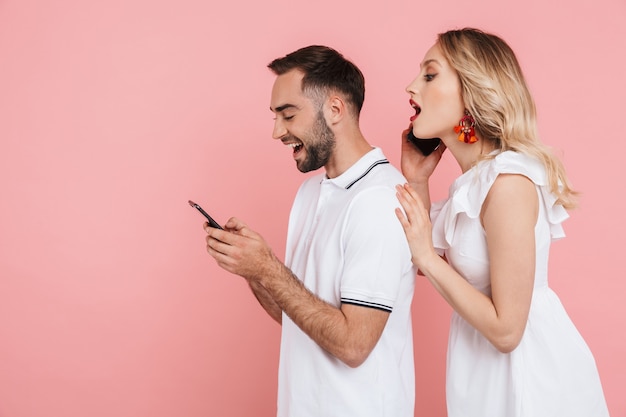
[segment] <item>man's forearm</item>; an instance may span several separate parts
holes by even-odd
[[[250,287],[254,295],[260,304],[264,309],[274,320],[280,324],[282,324],[282,310],[263,286],[261,286],[258,282],[254,281],[248,281]]]
[[[364,312],[369,316],[354,315],[351,321],[342,310],[329,304],[308,290],[298,278],[285,266],[281,262],[280,269],[275,271],[272,277],[265,276],[257,285],[263,285],[266,295],[270,297],[280,310],[284,311],[297,326],[321,347],[345,363],[350,366],[357,366],[364,361],[375,345],[384,326],[388,313],[376,312],[372,309],[361,307],[353,307]],[[369,317],[373,314],[381,314],[381,317]]]

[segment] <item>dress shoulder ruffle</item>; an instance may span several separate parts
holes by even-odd
[[[431,216],[433,227],[433,242],[435,247],[440,252],[449,248],[454,236],[458,214],[463,213],[470,218],[478,218],[484,201],[497,176],[501,174],[520,174],[529,178],[536,186],[540,193],[550,227],[551,239],[558,239],[565,236],[561,223],[570,216],[562,205],[556,204],[557,198],[550,189],[545,168],[539,161],[529,156],[512,151],[505,151],[495,156],[495,158],[482,161],[456,179],[450,188],[448,199],[433,204],[431,208]]]

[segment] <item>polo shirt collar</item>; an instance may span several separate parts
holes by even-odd
[[[348,189],[369,173],[375,167],[382,164],[389,164],[389,162],[384,155],[381,149],[377,147],[375,147],[362,157],[342,174],[330,180],[326,175],[323,181],[332,183],[342,188]]]

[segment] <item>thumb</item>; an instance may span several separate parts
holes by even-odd
[[[231,217],[225,225],[228,230],[237,234],[241,236],[247,237],[251,237],[256,235],[247,225],[246,223],[235,217]]]

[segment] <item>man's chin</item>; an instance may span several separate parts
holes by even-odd
[[[308,164],[306,160],[304,161],[296,161],[296,163],[297,167],[300,172],[305,173],[313,171],[320,169],[323,165],[322,166],[318,166],[310,164]]]
[[[302,173],[306,173],[311,171],[314,169],[311,169],[307,166],[302,165],[298,163],[297,162],[297,167],[300,172]]]

